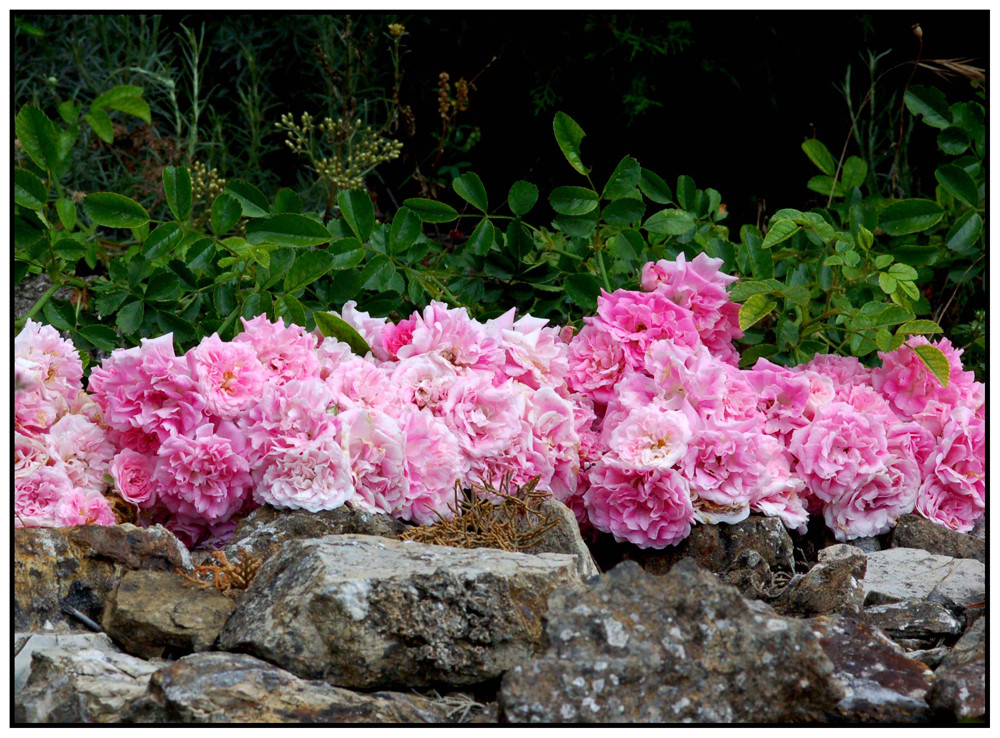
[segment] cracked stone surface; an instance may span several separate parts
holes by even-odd
[[[931,700],[934,707],[951,715],[960,720],[971,720],[982,719],[986,716],[987,700],[986,669],[986,620],[984,616],[976,622],[945,657],[936,671],[937,685]]]
[[[930,553],[921,549],[903,548],[892,548],[868,554],[868,566],[864,581],[866,606],[917,599],[926,599],[952,606],[963,606],[985,600],[985,566],[981,562],[970,559],[956,558]]]

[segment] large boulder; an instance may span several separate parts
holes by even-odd
[[[949,654],[945,656],[936,672],[937,684],[931,699],[932,705],[948,717],[969,721],[985,719],[987,700],[986,669],[986,618],[980,618],[956,644]]]
[[[487,549],[461,549],[363,536],[330,536],[314,540],[290,542],[262,567],[220,635],[221,648],[254,654],[307,679],[322,679],[336,685],[362,689],[477,684],[496,677],[544,649],[543,619],[549,594],[557,587],[581,587],[574,557],[562,554],[531,555]]]
[[[515,666],[504,675],[499,696],[503,717],[512,722],[777,722],[817,720],[843,698],[842,687],[832,679],[833,667],[807,623],[779,616],[764,603],[749,600],[689,559],[676,564],[666,576],[649,576],[634,561],[620,564],[586,590],[559,590],[550,597],[546,628],[551,645],[545,654]]]
[[[14,629],[20,631],[36,631],[49,628],[59,631],[82,630],[90,627],[64,610],[71,607],[93,621],[100,621],[106,596],[116,588],[124,573],[131,570],[172,571],[177,567],[190,568],[192,564],[189,552],[168,530],[159,526],[140,528],[130,524],[112,526],[93,525],[62,528],[23,528],[14,530]]]
[[[833,662],[836,680],[840,682],[846,693],[833,712],[832,719],[839,722],[860,723],[921,723],[931,718],[928,700],[934,681],[934,674],[925,664],[907,658],[902,650],[877,629],[858,619],[841,615],[816,617],[812,622],[813,629],[829,659]]]
[[[126,652],[145,658],[160,657],[167,648],[174,655],[206,650],[212,647],[228,618],[236,608],[235,602],[214,588],[202,588],[172,572],[132,571],[125,574],[116,590],[107,597],[102,623],[104,629]]]
[[[867,570],[864,581],[866,595],[865,604],[872,605],[918,599],[925,599],[942,603],[952,607],[963,607],[983,601],[985,597],[985,566],[980,562],[970,559],[960,559],[929,553],[921,549],[901,548],[892,548],[868,554]]]
[[[65,633],[14,633],[14,682],[13,686],[15,694],[26,684],[31,673],[33,652],[55,649],[63,649],[72,651],[91,650],[102,650],[110,652],[121,652],[105,633],[63,632]]]
[[[156,672],[149,681],[148,690],[133,706],[125,718],[125,722],[163,723],[448,723],[448,713],[442,704],[420,695],[383,692],[363,694],[332,686],[324,682],[303,680],[284,670],[246,654],[207,652],[186,656]]]
[[[931,553],[957,558],[970,558],[985,563],[985,541],[968,534],[959,533],[912,513],[899,517],[891,537],[891,548],[912,548],[921,549]]]

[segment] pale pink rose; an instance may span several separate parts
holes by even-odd
[[[252,485],[250,466],[239,443],[235,447],[232,439],[217,433],[210,422],[199,427],[191,436],[173,436],[163,442],[159,450],[154,482],[159,494],[158,501],[172,513],[203,519],[207,523],[224,522],[239,510]]]
[[[104,477],[115,454],[115,448],[108,439],[106,430],[81,415],[65,415],[51,427],[45,437],[51,457],[61,462],[75,487],[85,491],[102,492],[106,485]]]
[[[29,474],[14,479],[14,519],[15,527],[55,527],[57,523],[57,507],[62,498],[71,494],[74,489],[72,482],[61,464],[39,467]]]
[[[16,392],[14,398],[14,427],[17,432],[34,437],[40,437],[54,423],[68,411],[68,404],[62,395],[51,393],[45,393],[40,382],[35,385],[33,389]]]
[[[761,357],[750,371],[744,372],[744,376],[757,394],[759,411],[764,415],[764,428],[765,432],[786,440],[790,433],[809,424],[809,420],[806,415],[812,396],[810,382],[808,378],[792,372]]]
[[[355,493],[351,472],[349,456],[335,435],[327,435],[314,440],[303,441],[289,447],[275,447],[264,460],[258,478],[255,495],[260,502],[282,509],[303,509],[313,512],[336,509],[353,497]]]
[[[797,471],[805,480],[812,493],[825,503],[830,503],[867,484],[872,477],[886,472],[886,463],[890,457],[884,418],[859,412],[845,403],[834,402],[822,409],[811,423],[797,430],[792,435],[788,449],[798,462]]]
[[[379,341],[388,360],[397,359],[399,349],[411,343],[416,322],[416,318],[412,317],[394,324],[390,322],[385,325],[380,334]]]
[[[917,422],[897,422],[887,425],[887,437],[888,447],[895,455],[912,458],[919,468],[923,468],[928,457],[935,451],[937,443],[933,435]]]
[[[285,326],[281,319],[274,323],[270,322],[264,313],[249,321],[241,318],[245,330],[233,339],[233,343],[250,345],[253,349],[270,382],[280,385],[296,379],[300,380],[319,377],[320,368],[319,362],[316,352],[317,340],[315,336],[296,325]]]
[[[887,425],[898,420],[898,415],[882,395],[871,387],[864,385],[855,385],[838,392],[838,401],[848,404],[857,411],[877,416],[884,418]]]
[[[576,494],[580,465],[580,451],[581,439],[576,427],[579,422],[574,404],[562,397],[553,388],[545,387],[534,392],[527,410],[526,427],[530,434],[530,451],[533,458],[535,472],[546,481],[538,487],[550,492],[557,500],[563,501]]]
[[[961,532],[968,532],[985,511],[985,422],[967,407],[956,408],[954,416],[945,426],[937,447],[925,460],[923,470],[924,477],[917,501],[917,511],[929,519]]]
[[[806,486],[804,480],[792,472],[793,459],[783,444],[772,436],[761,434],[756,437],[757,450],[759,455],[764,461],[757,495],[751,503],[751,510],[779,518],[785,526],[802,534],[806,533],[808,518]],[[817,502],[817,513],[821,508],[821,503]]]
[[[413,313],[415,322],[410,343],[398,349],[397,358],[402,359],[428,353],[437,353],[456,367],[489,370],[492,374],[503,361],[499,351],[499,339],[488,332],[482,324],[469,317],[466,308],[450,308],[442,302],[433,301],[420,313]]]
[[[116,525],[117,521],[108,501],[101,493],[79,489],[75,489],[70,493],[62,497],[57,505],[55,517],[57,527],[65,527],[83,525],[98,525],[105,526]]]
[[[116,492],[125,500],[144,509],[151,508],[157,501],[156,485],[153,480],[156,469],[156,457],[140,453],[124,447],[113,459],[110,466],[110,473],[113,478]]]
[[[597,302],[598,316],[592,320],[592,324],[599,325],[621,344],[627,364],[634,369],[643,368],[646,352],[652,343],[661,339],[671,339],[679,346],[694,347],[701,343],[691,312],[677,305],[659,290],[648,293],[624,290],[618,290],[610,294],[602,290]]]
[[[394,365],[389,380],[397,392],[402,403],[431,411],[436,415],[440,415],[442,406],[447,397],[449,391],[459,375],[455,367],[449,362],[437,353],[429,353],[402,359]]]
[[[89,390],[104,412],[104,419],[110,428],[122,432],[136,428],[147,434],[154,434],[161,443],[174,435],[188,434],[205,422],[204,399],[189,371],[185,360],[174,355],[172,333],[153,339],[142,339],[139,347],[115,350],[101,365],[92,371],[89,381]]]
[[[317,378],[301,380],[291,380],[285,384],[268,383],[264,388],[259,402],[250,406],[245,415],[238,420],[238,424],[245,434],[249,445],[247,458],[251,465],[256,465],[274,446],[287,446],[302,441],[314,440],[336,431],[337,425],[335,412],[336,399],[327,384]]]
[[[746,428],[736,425],[711,425],[694,431],[688,441],[686,452],[680,460],[679,469],[690,484],[696,515],[701,522],[735,522],[749,515],[749,504],[759,494],[761,472],[765,459],[757,453],[763,433],[747,433]]]
[[[67,414],[79,415],[85,417],[92,422],[105,428],[107,427],[103,417],[103,412],[100,406],[89,393],[80,390],[73,401],[69,403]]]
[[[329,376],[335,372],[340,363],[348,360],[355,356],[349,345],[332,337],[324,337],[317,330],[314,334],[320,342],[316,350],[320,368],[319,373],[319,378],[325,381]]]
[[[361,408],[378,411],[388,411],[397,409],[400,404],[399,392],[391,381],[387,372],[374,362],[355,356],[341,362],[325,381],[339,410]]]
[[[39,468],[51,464],[51,456],[44,438],[36,438],[15,432],[14,437],[14,478],[20,478],[32,473]]]
[[[547,320],[526,315],[514,320],[515,308],[499,317],[486,323],[486,329],[496,333],[500,340],[500,351],[505,352],[505,362],[500,366],[495,383],[502,383],[506,378],[514,379],[536,390],[544,386],[562,385],[568,369],[567,346],[561,339],[558,329],[549,327]]]
[[[217,333],[205,338],[186,354],[191,374],[196,380],[200,391],[205,400],[206,411],[222,419],[235,419],[251,404],[257,401],[268,376],[257,357],[257,353],[251,345],[245,343],[223,342]]]
[[[833,381],[834,386],[838,392],[842,389],[858,385],[872,386],[871,369],[863,366],[857,358],[830,354],[816,354],[811,361],[806,364],[793,368],[793,371],[804,370],[812,371],[827,377]]]
[[[404,434],[397,421],[385,413],[375,412],[362,408],[356,408],[341,413],[338,417],[342,430],[342,444],[348,453],[355,493],[351,500],[353,506],[369,512],[378,512],[398,516],[405,506],[409,491],[409,481],[405,474]]]
[[[578,454],[581,465],[588,462],[596,461],[605,450],[598,450],[599,428],[599,422],[593,401],[585,394],[572,394],[567,398],[572,404],[575,430],[579,439]]]
[[[525,397],[523,392],[515,391],[515,383],[511,380],[495,388],[492,383],[492,372],[471,372],[457,379],[451,387],[447,397],[441,406],[441,417],[455,435],[465,455],[471,459],[484,459],[501,454],[522,430],[521,421],[525,407]]]
[[[624,353],[617,339],[599,325],[588,322],[579,333],[571,341],[568,352],[568,366],[566,378],[570,388],[589,397],[596,403],[605,405],[612,399],[614,386],[623,376],[626,366]]]
[[[836,498],[824,506],[823,514],[828,526],[839,541],[879,535],[888,531],[895,523],[899,516],[913,511],[916,502],[919,473],[913,460],[892,457],[882,470],[856,482],[853,486],[842,490]]]
[[[640,470],[667,469],[678,463],[687,452],[692,436],[691,423],[684,413],[672,410],[664,410],[657,406],[632,408],[626,417],[611,432],[608,443],[610,449],[624,464]]]
[[[14,346],[15,364],[26,381],[35,385],[34,389],[51,402],[60,397],[67,403],[72,402],[82,387],[83,368],[81,359],[72,342],[61,337],[56,329],[48,325],[38,323],[29,318],[20,333],[15,337]]]
[[[381,335],[387,324],[387,320],[383,318],[372,317],[369,313],[358,310],[356,301],[350,300],[345,303],[340,314],[341,318],[358,332],[372,350],[373,355],[380,361],[386,361],[391,357],[383,347],[381,341]]]
[[[405,476],[409,483],[409,490],[399,515],[403,519],[422,525],[429,525],[439,518],[451,518],[454,512],[455,496],[455,485],[462,473],[461,452],[457,439],[442,421],[425,411],[408,408],[399,415],[399,425],[405,436]]]
[[[933,344],[925,336],[911,336],[904,345],[892,352],[879,354],[883,364],[872,372],[873,384],[902,416],[909,419],[922,412],[930,401],[936,400],[946,405],[969,404],[966,400],[975,394],[975,378],[973,372],[963,372],[960,359],[963,350],[954,348],[948,339],[944,338]],[[934,345],[943,352],[950,366],[950,379],[947,387],[942,387],[938,380],[919,358],[913,348],[922,345]]]
[[[589,488],[585,493],[583,499],[590,521],[597,530],[611,533],[618,542],[629,542],[644,548],[662,548],[679,543],[689,534],[695,518],[688,482],[674,469],[655,468],[647,471],[639,471],[611,460],[601,460],[588,472]]]

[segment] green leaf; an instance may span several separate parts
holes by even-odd
[[[145,299],[148,301],[171,301],[175,300],[180,296],[182,289],[178,276],[172,272],[164,271],[150,278],[145,291]]]
[[[766,279],[764,280],[742,280],[733,284],[730,293],[730,299],[735,302],[742,302],[753,295],[775,293],[780,293],[784,286],[781,282],[773,279]]]
[[[288,188],[282,188],[277,192],[273,209],[274,214],[289,213],[300,214],[303,207],[303,202],[301,197],[295,192]]]
[[[784,350],[790,347],[796,346],[799,342],[799,328],[796,323],[784,317],[778,319],[775,335],[777,339],[777,345],[779,349]]]
[[[157,325],[163,333],[172,333],[174,338],[175,343],[185,343],[194,340],[197,334],[193,325],[188,321],[173,313],[161,310],[156,312],[156,317]]]
[[[19,284],[30,271],[30,263],[23,261],[15,260],[13,274],[13,282],[15,285]]]
[[[242,208],[239,201],[233,196],[225,191],[218,195],[213,203],[211,211],[211,223],[212,229],[216,236],[220,237],[231,230],[235,226],[242,216]]]
[[[941,386],[945,388],[948,386],[950,379],[950,365],[947,358],[940,349],[929,344],[924,344],[912,347],[918,357],[937,379]]]
[[[954,165],[943,165],[935,170],[935,177],[941,186],[960,201],[973,208],[979,205],[979,194],[977,185],[969,174],[963,169]]]
[[[444,203],[429,199],[421,198],[410,198],[403,201],[403,205],[412,211],[419,217],[422,222],[439,223],[449,222],[458,218],[458,212],[452,207]]]
[[[221,315],[227,315],[233,311],[236,307],[235,291],[230,285],[217,285],[213,293],[213,298],[217,312]]]
[[[114,329],[107,326],[96,324],[91,324],[79,328],[77,332],[86,340],[96,347],[106,352],[111,352],[118,348],[119,341],[118,336]]]
[[[422,233],[422,223],[418,216],[408,208],[402,207],[395,214],[390,230],[387,250],[389,254],[398,254],[408,250]]]
[[[54,243],[52,247],[55,253],[72,264],[74,264],[80,259],[85,257],[87,253],[87,246],[79,241],[68,238],[61,238]]]
[[[860,187],[863,183],[867,174],[867,165],[865,161],[856,156],[851,156],[845,162],[842,169],[841,178],[841,183],[845,191],[850,190],[855,187]]]
[[[33,104],[27,104],[22,107],[15,119],[15,134],[20,141],[26,153],[37,166],[46,171],[52,171],[56,170],[60,162],[55,128],[52,122],[38,106]]]
[[[327,312],[319,311],[313,311],[313,316],[317,327],[323,335],[346,343],[356,355],[364,357],[372,350],[360,333],[338,316]]]
[[[589,213],[597,208],[599,198],[596,192],[588,188],[572,186],[564,186],[554,189],[549,197],[550,204],[557,213],[574,216]]]
[[[97,136],[106,143],[110,144],[114,141],[113,127],[111,119],[105,110],[97,108],[92,108],[90,112],[84,116],[84,120],[88,123]]]
[[[883,352],[888,352],[892,350],[893,336],[888,330],[883,328],[878,330],[875,337],[875,342],[879,350]]]
[[[676,190],[678,203],[683,210],[692,211],[696,210],[696,204],[697,190],[693,179],[685,174],[678,177]]]
[[[884,272],[878,273],[878,283],[883,292],[890,295],[896,291],[897,286],[897,282],[895,278]]]
[[[889,265],[893,263],[894,258],[890,255],[885,254],[881,254],[876,257],[875,261],[875,265],[877,269],[883,269]]]
[[[895,279],[911,281],[916,280],[918,275],[916,270],[911,266],[900,263],[895,263],[887,270]]]
[[[121,195],[109,192],[101,192],[88,195],[83,200],[83,210],[93,222],[103,226],[118,228],[135,228],[147,223],[150,219],[146,210],[138,203],[131,199]]]
[[[514,183],[511,187],[508,196],[508,204],[512,212],[516,215],[523,215],[529,212],[534,206],[537,201],[539,192],[537,186],[527,181],[519,180]]]
[[[237,179],[227,181],[225,191],[232,195],[239,201],[243,211],[243,215],[248,218],[259,218],[266,217],[270,212],[270,207],[267,199],[257,187],[245,181]]]
[[[530,236],[522,224],[519,219],[511,223],[506,232],[505,237],[506,252],[521,262],[534,248],[534,244]]]
[[[192,186],[189,171],[184,167],[169,167],[164,167],[162,176],[165,196],[168,206],[177,221],[186,221],[191,214],[192,202]]]
[[[620,162],[610,177],[601,196],[604,199],[613,201],[626,196],[633,192],[640,183],[642,170],[637,160],[627,155]]]
[[[742,331],[745,331],[770,313],[778,305],[774,300],[769,301],[763,295],[757,294],[751,296],[741,305],[738,316],[739,326]]]
[[[623,197],[608,204],[601,212],[601,219],[608,224],[615,227],[624,228],[637,224],[641,221],[645,212],[646,206],[644,200],[628,197]]]
[[[75,228],[77,221],[77,212],[74,203],[70,200],[63,198],[59,198],[55,204],[60,221],[67,231],[71,231]]]
[[[370,196],[366,190],[353,189],[340,192],[338,196],[338,203],[341,215],[356,236],[363,242],[369,239],[374,228],[375,222],[374,208]]]
[[[762,249],[769,249],[782,242],[790,238],[796,233],[800,231],[801,227],[792,220],[782,219],[772,223],[766,235],[762,244]]]
[[[639,183],[639,187],[642,193],[652,201],[659,204],[673,204],[673,194],[669,186],[665,181],[652,171],[642,168]]]
[[[304,288],[324,275],[333,268],[335,256],[325,251],[308,251],[298,256],[285,277],[284,284],[284,293],[294,293]]]
[[[152,261],[168,254],[182,242],[185,233],[177,222],[166,222],[154,229],[145,240],[143,247],[143,253],[146,259]]]
[[[950,126],[943,130],[938,134],[937,141],[938,147],[945,153],[953,156],[961,154],[968,149],[971,142],[968,134],[964,129],[956,126]]]
[[[929,334],[940,333],[944,332],[939,324],[930,320],[913,320],[901,324],[896,331],[897,335]]]
[[[472,172],[467,172],[453,179],[452,184],[453,190],[464,200],[472,205],[477,209],[484,213],[488,212],[488,201],[485,188],[479,176]]]
[[[822,195],[829,196],[832,190],[833,196],[842,197],[847,193],[841,183],[835,181],[832,177],[824,175],[819,175],[811,178],[807,184],[807,188]]]
[[[333,259],[331,263],[331,269],[344,270],[353,268],[363,261],[366,252],[362,243],[358,240],[354,238],[346,238],[333,241],[327,248],[327,252],[333,255]]]
[[[287,294],[275,298],[275,309],[276,315],[295,325],[304,326],[306,322],[306,316],[305,311],[300,301],[293,294]]]
[[[483,256],[491,250],[496,238],[496,229],[488,219],[484,218],[477,226],[469,238],[465,245],[468,251],[477,256]]]
[[[968,252],[981,236],[983,232],[983,222],[981,216],[975,212],[968,212],[958,219],[951,227],[945,237],[945,245],[949,250],[961,253]]]
[[[112,109],[127,113],[138,117],[148,124],[152,122],[149,105],[142,98],[143,88],[135,86],[121,85],[113,88],[97,97],[91,104],[92,111],[96,109]]]
[[[934,201],[914,198],[894,201],[881,214],[879,218],[879,225],[886,233],[893,236],[905,235],[925,231],[939,222],[944,215],[944,211]]]
[[[755,226],[744,225],[740,230],[740,239],[747,251],[751,272],[756,279],[768,279],[774,276],[774,264],[772,254],[762,248],[763,236]]]
[[[560,111],[555,114],[553,122],[553,131],[557,142],[564,156],[571,166],[579,173],[583,175],[589,174],[590,170],[582,164],[580,146],[585,134],[581,127],[569,116]]]
[[[323,224],[304,215],[286,213],[248,221],[246,225],[247,241],[252,244],[270,243],[278,246],[305,247],[320,245],[331,240],[331,234]],[[243,211],[245,216],[247,212],[245,205]]]
[[[567,275],[564,286],[566,294],[572,301],[584,309],[592,311],[596,308],[598,295],[600,291],[599,281],[591,274],[585,273]]]
[[[857,235],[855,239],[856,244],[866,251],[870,250],[874,242],[874,234],[863,225],[859,225],[857,231]]]
[[[752,367],[760,358],[764,358],[778,353],[778,348],[772,344],[761,344],[752,346],[743,351],[739,361],[739,368],[746,369]]]
[[[914,116],[923,116],[924,122],[935,128],[944,129],[952,125],[952,116],[944,94],[936,88],[919,85],[911,85],[904,94],[904,101],[907,107]]]
[[[14,197],[15,203],[24,207],[35,210],[43,209],[47,203],[48,195],[48,189],[37,176],[27,170],[16,168],[14,172]]]
[[[691,213],[678,209],[664,209],[655,213],[646,220],[641,227],[651,233],[663,235],[683,235],[695,226],[695,220]]]
[[[803,142],[801,147],[811,161],[825,174],[831,177],[835,174],[836,168],[836,162],[826,146],[817,139],[810,139]]]
[[[387,257],[380,255],[376,255],[367,263],[361,275],[362,287],[369,290],[380,292],[387,290],[392,279],[396,274],[396,270],[392,263]]]
[[[129,295],[128,292],[122,289],[114,289],[102,295],[95,301],[94,306],[99,316],[108,316],[117,310],[119,307]]]
[[[119,330],[124,334],[131,334],[137,331],[142,323],[144,312],[144,307],[141,301],[136,300],[127,304],[121,308],[116,317],[116,324]]]

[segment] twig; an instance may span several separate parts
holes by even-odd
[[[81,622],[91,630],[95,632],[104,632],[102,627],[97,623],[78,610],[67,604],[63,604],[61,607],[62,612],[75,618]]]

